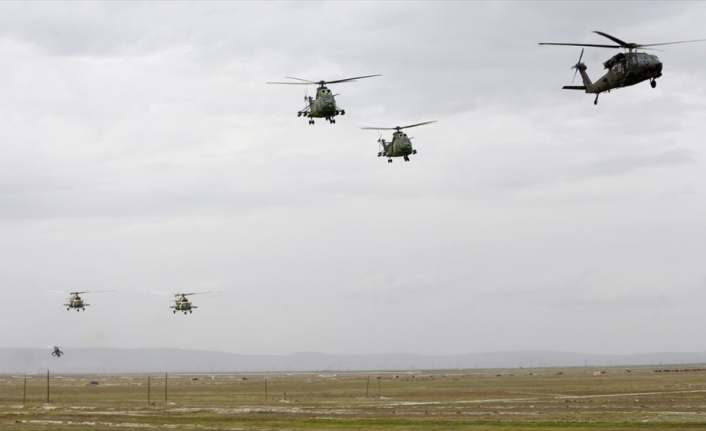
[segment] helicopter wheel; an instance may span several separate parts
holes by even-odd
[[[388,160],[388,163],[392,163],[392,159],[390,157]]]
[[[405,162],[409,162],[410,160],[408,156],[404,156],[404,160]]]
[[[189,314],[193,313],[192,312],[192,310],[189,310]]]
[[[310,126],[311,125],[315,124],[314,120],[310,119],[309,122]]]
[[[377,155],[377,157],[381,157],[382,156],[382,152],[379,152]]]
[[[655,88],[657,84],[655,79],[652,79],[650,82],[651,87],[654,88]]]
[[[412,154],[417,154],[417,150],[416,149],[412,151]]]
[[[340,114],[343,115],[345,115],[345,110],[341,110]]]
[[[177,313],[176,312],[176,310],[173,310],[173,314]]]

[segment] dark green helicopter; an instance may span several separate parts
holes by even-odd
[[[706,41],[706,39],[650,44],[644,44],[628,43],[608,34],[598,31],[594,32],[616,43],[616,45],[568,43],[540,43],[540,45],[556,45],[607,48],[622,48],[628,51],[616,54],[604,63],[604,68],[608,70],[606,74],[595,82],[591,81],[586,71],[587,67],[581,61],[584,50],[582,49],[578,62],[572,68],[576,69],[574,76],[575,80],[576,73],[580,73],[584,85],[578,86],[571,85],[562,87],[563,89],[578,90],[583,90],[587,93],[596,94],[594,105],[598,103],[598,96],[603,92],[609,92],[614,89],[630,86],[649,80],[652,88],[656,88],[656,79],[662,76],[662,63],[657,56],[641,52],[636,52],[637,49],[665,45]]]
[[[359,79],[380,76],[381,75],[369,75],[330,81],[312,81],[294,77],[284,77],[288,79],[298,80],[303,82],[267,82],[267,84],[302,85],[318,85],[315,98],[310,96],[305,95],[304,99],[307,104],[302,110],[298,111],[297,116],[299,117],[303,116],[309,118],[309,125],[314,125],[314,118],[324,118],[332,124],[335,124],[335,116],[340,115],[345,115],[345,110],[336,105],[335,96],[326,85],[340,83],[357,81]]]
[[[392,163],[392,157],[403,157],[404,161],[408,162],[410,154],[417,154],[417,150],[412,147],[411,139],[401,130],[404,129],[435,123],[437,121],[434,120],[401,127],[386,128],[372,127],[361,127],[361,129],[368,130],[394,130],[392,140],[393,141],[387,142],[380,137],[378,141],[381,151],[378,152],[378,157],[388,157],[388,163]]]

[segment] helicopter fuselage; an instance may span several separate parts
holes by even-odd
[[[392,162],[391,157],[403,157],[405,161],[409,161],[409,155],[416,154],[416,150],[414,150],[410,139],[405,132],[398,131],[393,133],[393,137],[391,142],[387,143],[383,140],[380,141],[384,150],[377,155],[381,156],[388,157],[388,162]]]
[[[324,86],[322,86],[317,89],[317,93],[315,98],[309,96],[306,98],[308,105],[304,110],[298,112],[298,116],[303,116],[309,118],[309,124],[314,124],[313,118],[324,118],[333,124],[335,121],[334,117],[338,115],[345,115],[345,110],[339,108],[336,103],[335,98],[330,89]]]
[[[81,297],[77,294],[71,294],[69,301],[67,304],[63,304],[67,307],[67,310],[74,309],[78,310],[77,311],[81,310],[85,310],[85,307],[90,305],[86,303],[85,303]]]
[[[198,307],[193,306],[191,302],[185,297],[180,297],[175,300],[175,305],[169,307],[174,309],[173,312],[182,311],[185,315],[188,311],[188,313],[192,313],[193,308],[194,309]]]
[[[600,93],[609,92],[614,89],[630,86],[649,80],[652,88],[656,87],[656,79],[662,76],[662,69],[663,65],[657,56],[641,52],[628,52],[617,54],[604,63],[604,68],[608,70],[605,74],[595,82],[592,82],[587,73],[585,64],[580,62],[575,66],[582,78],[584,86],[565,86],[564,89],[583,90],[587,93],[596,94],[596,98],[593,104],[597,104],[598,96]]]
[[[619,53],[604,63],[604,67],[609,71],[597,81],[591,85],[586,85],[588,93],[597,93],[609,91],[615,88],[631,86],[647,80],[653,80],[662,76],[662,64],[657,56],[640,52],[632,53]]]

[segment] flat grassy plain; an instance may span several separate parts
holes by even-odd
[[[605,368],[598,371],[592,368],[487,370],[451,370],[384,372],[270,373],[142,375],[51,375],[49,379],[49,404],[47,400],[47,376],[37,375],[23,376],[0,375],[0,430],[135,430],[158,429],[191,430],[308,430],[312,429],[377,430],[657,430],[687,430],[706,429],[706,371],[654,372],[653,368],[637,367],[628,372],[623,368]]]

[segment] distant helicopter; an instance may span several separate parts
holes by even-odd
[[[298,80],[303,82],[267,82],[267,84],[302,85],[310,85],[314,84],[319,86],[316,91],[316,97],[305,96],[304,99],[307,104],[303,109],[297,112],[298,117],[303,116],[309,118],[309,125],[314,125],[314,118],[324,118],[332,124],[335,124],[335,116],[340,115],[345,115],[345,110],[336,105],[335,96],[326,85],[340,83],[357,81],[359,79],[381,76],[377,74],[330,81],[311,81],[294,77],[284,77],[288,79]]]
[[[198,308],[198,307],[192,304],[185,296],[200,294],[216,293],[220,291],[212,291],[210,292],[202,292],[182,293],[178,293],[174,294],[175,298],[175,305],[170,306],[173,310],[174,315],[178,311],[182,311],[183,314],[192,313],[192,310]]]
[[[434,120],[406,126],[389,128],[369,127],[361,127],[361,129],[368,130],[395,130],[393,133],[392,141],[388,142],[381,138],[378,139],[381,151],[377,153],[378,157],[388,157],[388,163],[392,163],[392,157],[403,157],[404,161],[408,162],[410,154],[417,154],[417,150],[412,147],[411,139],[403,132],[400,130],[434,123],[437,121]]]
[[[109,292],[114,290],[104,290],[100,291],[88,291],[72,292],[68,292],[69,296],[68,303],[63,305],[67,307],[67,311],[73,309],[77,311],[81,310],[85,311],[85,307],[89,306],[90,304],[85,303],[79,294],[90,293],[94,293]],[[64,292],[51,290],[50,292],[61,293],[68,293]]]
[[[54,346],[53,350],[51,354],[56,357],[60,357],[64,354],[63,353],[58,346]]]
[[[540,43],[540,45],[556,45],[607,48],[622,48],[628,51],[624,53],[618,53],[602,64],[609,71],[597,81],[593,83],[586,72],[587,66],[581,62],[584,50],[582,49],[578,62],[571,68],[576,69],[574,80],[577,72],[581,74],[584,85],[578,86],[571,85],[562,87],[563,89],[578,90],[583,90],[587,93],[596,94],[594,105],[598,103],[598,96],[603,92],[609,92],[614,89],[631,86],[649,79],[652,88],[656,88],[656,79],[662,76],[662,64],[657,56],[641,52],[636,52],[637,49],[646,47],[706,41],[706,39],[650,44],[627,43],[615,37],[599,31],[593,32],[614,41],[618,45],[585,44],[571,43]]]

